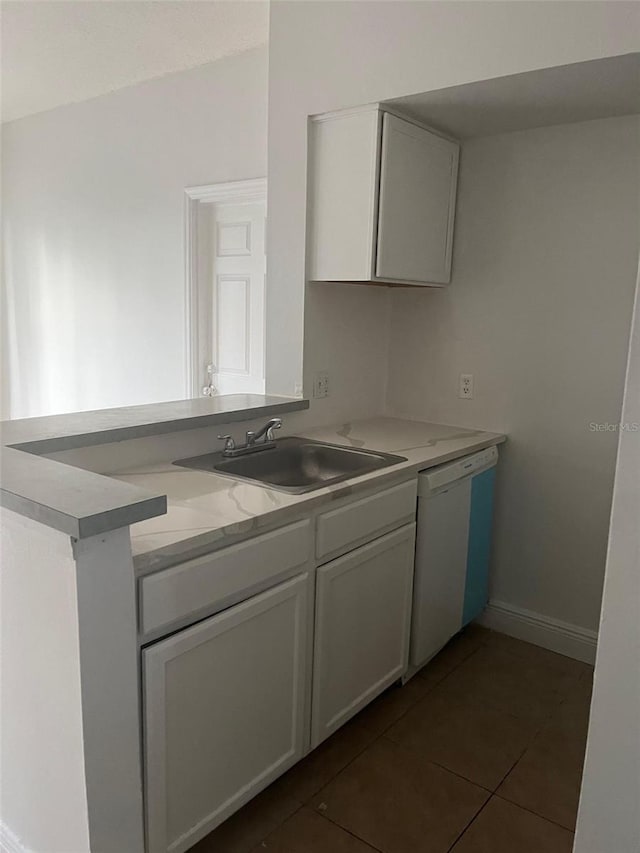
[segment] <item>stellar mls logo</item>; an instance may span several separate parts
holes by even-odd
[[[640,423],[636,422],[608,423],[610,422],[600,423],[590,422],[589,427],[590,431],[595,432],[640,432]]]

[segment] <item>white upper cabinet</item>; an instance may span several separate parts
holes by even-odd
[[[320,281],[351,281],[441,286],[450,280],[459,148],[458,144],[375,106],[315,117],[310,127],[310,160],[309,279]]]

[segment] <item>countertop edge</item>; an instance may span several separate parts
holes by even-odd
[[[65,534],[75,539],[85,539],[166,513],[167,501],[164,495],[150,495],[135,502],[81,517],[74,516],[40,502],[2,488],[0,492],[0,506]]]
[[[167,505],[166,495],[154,494],[138,487],[115,481],[108,477],[8,447],[0,449],[0,464],[2,472],[2,486],[0,490],[0,506],[77,539],[84,539],[166,513]]]
[[[133,439],[162,435],[178,431],[203,428],[221,423],[234,423],[252,419],[257,417],[304,410],[309,408],[309,401],[305,399],[285,399],[281,402],[271,402],[223,411],[151,420],[147,423],[137,423],[129,425],[113,426],[86,432],[75,430],[59,436],[44,436],[39,438],[11,439],[3,444],[8,447],[39,455]],[[2,422],[3,427],[16,422]]]

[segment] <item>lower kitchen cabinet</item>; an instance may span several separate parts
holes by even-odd
[[[406,671],[408,660],[415,537],[415,524],[409,524],[317,569],[312,720],[312,747],[319,744]]]
[[[182,853],[303,756],[308,746],[309,691],[311,675],[311,576],[307,572],[142,650],[145,735],[145,774],[148,853]]]

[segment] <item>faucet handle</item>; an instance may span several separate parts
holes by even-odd
[[[235,446],[236,447],[234,438],[230,435],[218,435],[218,439],[225,442],[224,448],[224,452],[231,451],[235,450]]]

